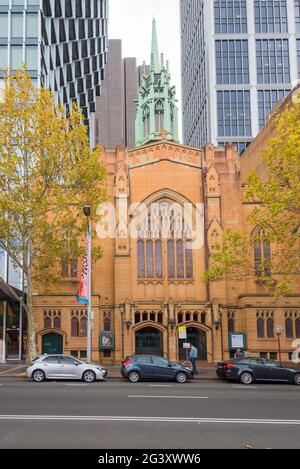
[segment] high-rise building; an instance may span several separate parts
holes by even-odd
[[[150,73],[147,73],[146,66],[141,81],[138,96],[138,103],[136,121],[136,147],[160,140],[162,139],[162,133],[167,140],[178,141],[178,110],[176,105],[175,86],[171,86],[171,79],[168,67],[168,63],[164,63],[163,55],[159,56],[157,33],[155,20],[153,18],[152,29],[152,39],[151,58]]]
[[[181,0],[182,81],[183,101],[183,142],[199,148],[209,142],[221,146],[227,143],[234,143],[241,154],[264,125],[271,110],[280,99],[287,95],[300,79],[300,0]]]
[[[104,77],[107,49],[107,0],[0,0],[0,69],[10,68],[15,71],[24,63],[33,83],[51,89],[54,93],[56,102],[60,101],[67,111],[74,100],[80,105],[89,130],[91,145],[93,145],[94,128],[94,118],[96,98],[100,93],[101,81]],[[0,362],[8,358],[22,358],[22,331],[26,325],[18,302],[4,283],[0,281],[0,314],[1,318],[0,337]],[[19,298],[24,285],[20,270],[14,266],[8,255],[0,246],[0,278],[14,290]]]
[[[139,71],[140,67],[137,67],[136,58],[131,57],[122,59],[122,41],[118,39],[112,39],[108,41],[108,59],[105,70],[105,78],[101,85],[101,96],[97,98],[96,113],[95,138],[95,142],[102,145],[106,148],[114,148],[118,145],[122,144],[129,148],[135,147],[135,128],[136,104],[139,82]]]
[[[68,109],[73,101],[77,102],[81,107],[88,126],[93,127],[93,115],[95,111],[96,97],[100,95],[100,87],[101,81],[104,77],[104,68],[106,60],[107,38],[107,17],[108,13],[107,0],[0,0],[0,68],[18,69],[24,62],[32,80],[39,86],[43,86],[50,89],[54,92],[56,101],[60,101]],[[91,129],[90,136],[92,140],[94,133]]]

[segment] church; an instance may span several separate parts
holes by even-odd
[[[96,228],[97,236],[92,242],[102,247],[103,255],[92,267],[92,360],[104,364],[118,364],[127,356],[134,354],[156,354],[172,360],[186,360],[185,342],[192,343],[198,350],[198,360],[204,363],[213,363],[232,356],[237,341],[254,356],[277,358],[278,349],[274,326],[281,323],[284,332],[282,338],[282,357],[285,362],[291,360],[293,350],[292,341],[300,335],[300,316],[299,295],[292,294],[280,300],[275,299],[269,291],[253,279],[236,282],[229,279],[216,283],[204,283],[204,274],[210,265],[212,253],[222,241],[223,231],[228,228],[246,231],[252,230],[247,220],[253,205],[244,202],[243,193],[247,175],[271,131],[266,127],[240,159],[233,145],[217,148],[209,144],[201,149],[189,147],[178,143],[178,112],[175,93],[167,63],[159,55],[155,21],[153,24],[150,72],[144,74],[137,98],[136,148],[128,149],[121,145],[114,149],[100,148],[100,155],[107,167],[107,184],[109,199],[106,205],[99,208],[103,219]],[[70,264],[63,269],[64,275],[59,286],[51,293],[36,292],[34,299],[37,330],[37,353],[65,353],[82,359],[86,359],[87,309],[75,301],[82,261],[78,259],[78,265]],[[255,252],[270,253],[272,248],[264,246],[262,242]]]

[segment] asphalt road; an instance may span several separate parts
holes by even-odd
[[[299,404],[300,388],[292,385],[270,384],[261,384],[248,387],[220,381],[195,381],[182,385],[174,383],[143,383],[131,384],[125,381],[114,380],[86,385],[78,382],[47,382],[39,384],[24,380],[2,379],[0,383],[0,448],[123,448],[163,449],[242,448],[247,446],[255,448],[300,448],[300,409]]]

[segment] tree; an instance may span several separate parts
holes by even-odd
[[[32,297],[34,289],[41,285],[47,288],[51,283],[59,280],[61,273],[61,265],[59,261],[62,257],[73,259],[83,253],[84,249],[83,237],[86,231],[86,220],[82,213],[82,206],[89,204],[92,208],[91,221],[97,221],[97,207],[107,198],[104,183],[106,172],[100,157],[99,150],[90,148],[87,132],[80,109],[74,103],[68,117],[60,104],[55,106],[53,96],[49,90],[35,88],[25,70],[22,69],[14,73],[8,72],[4,82],[4,87],[0,103],[0,242],[11,258],[15,266],[23,271],[27,288],[27,301],[23,306],[27,314],[28,328],[27,358],[30,362],[36,355],[35,334],[35,326]],[[93,252],[95,260],[101,255],[99,249]],[[14,291],[8,286],[14,296]]]
[[[262,284],[269,286],[277,294],[283,294],[292,291],[295,275],[300,273],[300,124],[300,101],[287,106],[281,113],[274,117],[274,127],[272,136],[265,147],[260,156],[262,164],[262,174],[254,171],[249,175],[245,192],[245,200],[256,203],[255,207],[250,215],[249,220],[253,228],[252,234],[245,235],[238,231],[227,230],[224,235],[223,245],[213,254],[211,268],[206,272],[205,281],[218,281],[226,277],[238,279],[249,278],[255,278]],[[272,252],[268,252],[269,246]]]

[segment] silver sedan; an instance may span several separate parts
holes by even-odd
[[[103,380],[107,375],[107,370],[100,365],[96,365],[84,363],[77,359],[71,356],[61,355],[42,355],[33,361],[27,369],[27,377],[37,382],[41,382],[47,379],[52,380],[50,379],[56,380],[60,379],[67,380],[82,380],[87,383],[91,383],[97,380]]]

